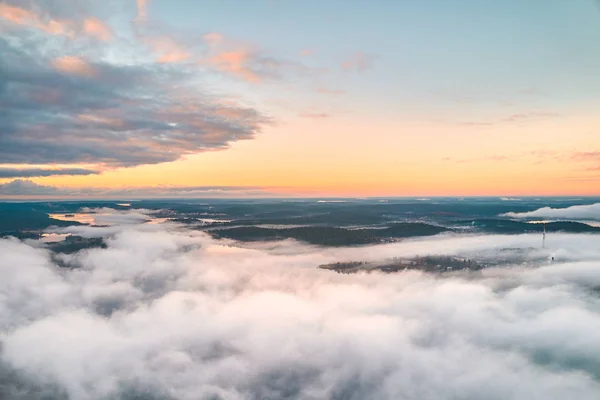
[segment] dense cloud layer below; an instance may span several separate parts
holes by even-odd
[[[503,214],[502,216],[513,218],[547,218],[554,219],[577,220],[600,220],[600,203],[594,203],[596,204],[584,205],[578,205],[562,208],[545,207],[529,212],[524,212],[520,213],[516,212],[511,212]]]
[[[13,399],[65,398],[78,399],[367,399],[597,399],[600,395],[600,296],[600,252],[595,235],[553,235],[546,250],[539,248],[538,235],[462,237],[446,236],[388,245],[348,249],[321,249],[289,241],[240,247],[232,241],[217,241],[203,234],[170,224],[75,228],[90,235],[104,236],[109,247],[58,256],[62,264],[72,268],[58,268],[48,251],[33,244],[5,238],[0,243],[0,338],[2,345],[0,369],[0,396]],[[431,253],[447,254],[468,252],[494,256],[507,247],[519,248],[533,258],[554,255],[557,261],[534,268],[502,268],[467,274],[430,275],[414,271],[388,275],[378,274],[344,275],[317,269],[316,265],[337,260]]]

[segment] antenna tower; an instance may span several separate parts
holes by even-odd
[[[543,238],[542,242],[543,248],[545,248],[546,234],[546,223],[544,223],[543,226]]]

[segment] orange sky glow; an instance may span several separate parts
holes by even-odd
[[[78,10],[52,10],[10,2],[0,5],[0,31],[12,39],[2,41],[16,78],[23,64],[33,85],[25,87],[18,77],[6,96],[8,135],[0,140],[0,188],[31,187],[27,193],[0,190],[0,197],[48,197],[91,196],[95,189],[152,188],[211,187],[243,187],[258,191],[253,195],[318,197],[405,196],[600,195],[600,116],[598,109],[600,51],[574,46],[578,39],[600,37],[598,15],[581,10],[589,18],[577,25],[563,20],[564,38],[551,43],[551,27],[530,27],[523,18],[512,27],[525,35],[522,43],[505,41],[506,28],[472,9],[474,17],[465,20],[465,32],[456,29],[444,37],[444,47],[431,47],[440,33],[421,24],[403,28],[415,35],[409,40],[391,31],[388,37],[377,31],[356,36],[353,43],[336,37],[303,35],[304,29],[291,30],[287,40],[276,33],[278,21],[269,18],[257,32],[239,35],[236,16],[197,27],[190,16],[170,8],[162,1],[131,0],[118,10],[104,10],[99,5]],[[37,38],[32,48],[17,48],[12,44],[25,37]],[[355,32],[349,24],[339,20],[329,27],[350,33]],[[544,15],[549,21],[558,19],[564,10],[556,8]],[[287,15],[284,5],[275,5],[274,15]],[[472,35],[471,30],[484,32],[485,44]],[[380,21],[387,21],[379,11],[369,9]],[[22,110],[38,110],[26,119]],[[417,17],[423,10],[407,7]],[[314,30],[328,30],[315,21]]]

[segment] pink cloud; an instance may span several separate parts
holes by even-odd
[[[149,48],[156,58],[156,61],[160,63],[173,63],[182,62],[191,59],[194,55],[193,49],[189,48],[178,40],[161,32],[158,34],[151,30],[142,29],[140,30],[136,30],[136,35],[138,40]]]
[[[261,81],[261,77],[248,66],[251,59],[252,53],[248,50],[238,50],[236,51],[230,51],[216,54],[208,59],[208,63],[217,69],[224,72],[228,72],[249,82],[256,83]]]
[[[137,0],[137,12],[136,21],[140,22],[144,22],[147,21],[147,10],[148,0]]]
[[[239,43],[226,38],[221,33],[215,32],[210,32],[203,35],[203,41],[209,48],[209,56],[200,62],[209,65],[222,72],[226,72],[250,82],[259,82],[260,78],[255,72],[251,70],[248,64],[251,62],[252,52],[248,46]]]
[[[181,52],[169,52],[159,57],[157,61],[160,63],[171,63],[180,62],[185,60],[189,58],[189,53]]]
[[[65,56],[54,59],[52,62],[54,68],[63,73],[91,78],[97,76],[97,71],[86,61],[79,57],[73,56]]]
[[[581,160],[585,161],[590,160],[600,160],[600,151],[590,151],[586,152],[578,152],[573,154],[572,158],[576,160]]]
[[[531,112],[527,113],[514,114],[509,116],[503,119],[504,122],[524,122],[528,121],[549,118],[553,118],[560,117],[560,114],[553,112]]]
[[[571,155],[571,159],[581,162],[593,163],[594,165],[585,170],[592,171],[600,171],[600,151],[587,151],[585,152],[577,152]]]
[[[219,33],[215,32],[211,32],[204,35],[203,34],[203,39],[205,43],[209,46],[213,47],[218,45],[222,43],[225,39],[223,35]]]
[[[280,79],[286,76],[293,75],[303,77],[323,73],[323,71],[308,67],[301,62],[267,55],[260,49],[249,43],[231,39],[218,32],[209,32],[202,36],[205,47],[204,55],[200,57],[198,64],[248,82],[255,83],[270,79]]]
[[[0,4],[0,17],[1,17],[13,23],[22,25],[26,25],[34,23],[37,19],[37,16],[32,12],[28,10],[17,7],[4,4]]]
[[[332,116],[330,114],[324,113],[312,113],[308,112],[310,113],[303,113],[299,114],[299,116],[304,118],[319,119],[324,119],[329,118]]]
[[[86,18],[84,21],[83,28],[84,32],[90,36],[92,36],[103,41],[107,41],[111,39],[113,35],[111,29],[105,24],[101,21],[95,18]]]
[[[161,37],[157,38],[153,38],[147,39],[147,42],[158,55],[157,61],[161,63],[172,63],[184,61],[191,57],[191,53],[181,45],[172,39],[167,37]]]
[[[209,49],[208,55],[200,61],[200,64],[207,65],[217,70],[252,83],[257,83],[262,81],[262,77],[258,69],[275,69],[279,67],[274,60],[261,58],[258,52],[249,44],[229,39],[222,34],[217,32],[211,32],[203,35],[203,40]]]
[[[73,39],[77,38],[77,34],[82,34],[105,41],[110,40],[113,36],[112,31],[107,25],[98,19],[93,17],[84,18],[82,22],[75,22],[71,20],[59,20],[46,18],[34,11],[14,6],[4,4],[0,4],[0,17],[14,24],[27,28],[31,28],[39,30],[51,35],[62,35]]]
[[[375,56],[366,54],[361,52],[357,52],[341,64],[341,67],[343,70],[363,72],[373,67],[374,62],[376,58]]]
[[[125,121],[121,119],[117,118],[99,115],[93,114],[80,114],[75,117],[83,123],[88,123],[92,125],[100,125],[113,128],[120,128],[125,126]]]
[[[18,7],[5,4],[0,4],[0,17],[11,22],[11,23],[41,30],[49,34],[56,35],[60,35],[73,36],[73,31],[68,21],[63,21],[51,20],[45,21],[38,15],[32,11]]]

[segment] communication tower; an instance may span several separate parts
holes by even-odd
[[[546,223],[543,223],[543,229],[542,244],[543,248],[545,248],[546,234]]]

